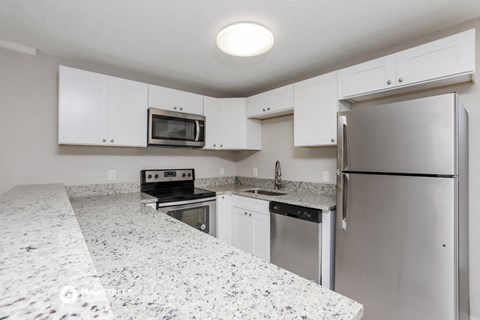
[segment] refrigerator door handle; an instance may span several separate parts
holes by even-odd
[[[340,172],[337,176],[337,226],[339,229],[346,230],[347,226],[347,213],[348,201],[347,203],[348,196],[349,174]]]
[[[348,154],[347,131],[347,119],[345,115],[338,115],[338,122],[337,133],[338,137],[337,156],[338,161],[337,168],[341,171],[348,170]]]

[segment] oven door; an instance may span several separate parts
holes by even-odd
[[[205,146],[205,117],[200,115],[190,114],[185,113],[168,111],[159,109],[150,108],[148,111],[149,115],[148,138],[148,145],[178,146],[197,147],[201,147]]]
[[[162,212],[195,228],[212,236],[216,237],[216,197],[202,199],[190,200],[173,203],[157,203],[157,210]]]

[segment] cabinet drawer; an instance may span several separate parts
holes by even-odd
[[[246,210],[255,212],[266,215],[269,215],[269,201],[262,200],[245,197],[239,196],[233,196],[232,199],[232,206]]]

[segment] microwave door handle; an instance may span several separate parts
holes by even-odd
[[[196,128],[196,132],[195,141],[198,141],[199,140],[200,132],[200,124],[198,120],[195,120]]]

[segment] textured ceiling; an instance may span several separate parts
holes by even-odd
[[[186,85],[193,91],[207,92],[215,96],[245,96],[332,66],[381,49],[436,31],[445,29],[480,16],[480,0],[252,0],[22,0],[0,0],[0,39],[35,47],[44,52],[71,59],[94,62],[122,68],[158,78],[169,83]],[[248,58],[231,57],[221,52],[215,45],[216,35],[223,27],[237,21],[255,21],[268,27],[275,36],[275,45],[269,53],[258,57]]]

